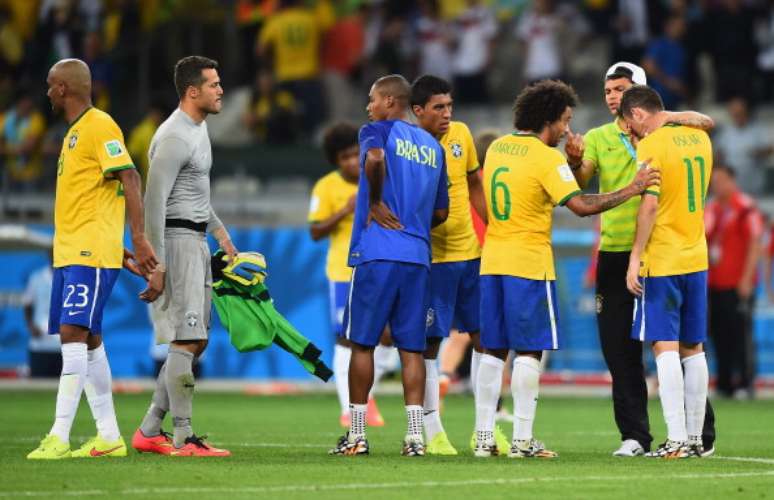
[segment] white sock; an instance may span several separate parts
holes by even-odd
[[[333,363],[333,368],[335,379],[335,383],[342,414],[346,414],[349,410],[349,396],[348,377],[351,354],[351,348],[336,344],[334,348]]]
[[[533,425],[535,417],[539,391],[540,361],[530,356],[519,356],[514,359],[511,386],[514,403],[514,421],[513,440],[531,440],[533,436]]]
[[[474,406],[476,399],[476,392],[478,373],[481,358],[483,354],[473,349],[471,357],[470,378],[471,387],[473,392],[474,400]]]
[[[425,359],[426,375],[425,396],[424,403],[424,427],[426,435],[428,441],[431,441],[436,434],[444,431],[440,418],[439,405],[440,396],[439,395],[439,378],[437,360],[431,359]]]
[[[349,440],[352,441],[357,438],[365,437],[365,428],[367,404],[349,404],[349,411],[351,416],[350,425]]]
[[[477,432],[486,432],[491,433],[494,431],[497,402],[500,395],[502,380],[502,373],[506,362],[488,354],[482,354],[477,377],[476,400],[476,428]]]
[[[56,412],[55,421],[49,433],[59,437],[63,442],[68,443],[70,432],[87,376],[87,347],[85,343],[66,343],[61,345],[62,357],[62,368],[56,402]]]
[[[406,405],[405,407],[407,415],[407,420],[408,424],[407,428],[406,439],[409,440],[422,441],[423,415],[423,407],[420,405]]]
[[[659,387],[659,391],[664,417],[667,427],[668,439],[675,441],[687,441],[687,435],[685,413],[684,381],[678,351],[667,351],[659,355],[656,359]]]
[[[682,359],[684,374],[685,405],[687,433],[690,439],[696,439],[701,437],[704,423],[708,385],[708,370],[706,356],[704,352]]]
[[[385,374],[390,368],[390,363],[392,356],[393,347],[385,346],[379,343],[374,350],[374,375],[372,388],[369,394],[369,398],[372,398],[375,393],[378,384]]]
[[[87,352],[88,367],[85,387],[84,387],[88,402],[100,437],[107,442],[113,442],[120,438],[120,433],[117,422],[112,397],[112,377],[103,343],[97,348]]]

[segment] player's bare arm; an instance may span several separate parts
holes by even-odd
[[[140,271],[144,275],[151,274],[158,264],[156,255],[145,234],[143,203],[141,193],[141,179],[136,169],[131,168],[117,171],[116,175],[123,185],[126,204],[126,212],[128,218],[134,252],[134,258]]]
[[[639,279],[639,273],[642,254],[651,235],[655,222],[658,209],[658,196],[648,193],[644,194],[638,211],[635,238],[629,260],[629,264],[626,276],[626,281],[627,287],[632,294],[640,296],[642,292],[642,286]]]
[[[210,216],[208,224],[209,231],[218,242],[219,246],[229,257],[229,259],[233,258],[237,255],[238,251],[233,242],[227,229],[226,228],[217,216],[210,205]]]
[[[365,172],[369,186],[369,213],[368,218],[369,224],[372,220],[384,228],[391,229],[402,229],[403,226],[395,215],[383,201],[382,196],[383,184],[386,173],[385,153],[383,149],[379,148],[371,148],[366,152]]]
[[[583,159],[583,155],[585,150],[585,144],[582,135],[569,132],[567,138],[565,145],[565,154],[569,165],[577,183],[583,190],[587,186],[589,181],[593,176],[596,169],[596,164],[592,161],[587,159]]]
[[[434,210],[432,217],[431,223],[431,227],[435,227],[445,222],[448,217],[449,213],[448,207],[443,209],[438,209]]]
[[[741,278],[737,287],[737,292],[740,297],[746,300],[755,292],[755,280],[762,248],[760,240],[760,235],[753,233],[746,254]]]
[[[310,223],[310,233],[311,237],[314,241],[318,241],[323,238],[327,237],[343,219],[354,212],[356,200],[356,196],[353,195],[341,209],[323,221]]]
[[[710,117],[701,113],[693,111],[683,111],[679,112],[663,111],[660,117],[664,120],[662,124],[670,123],[699,129],[710,132],[715,126],[714,120]]]
[[[632,197],[643,193],[648,187],[660,184],[660,174],[658,170],[647,168],[650,159],[644,163],[644,167],[639,169],[633,181],[625,187],[615,192],[600,194],[581,194],[570,199],[565,205],[577,215],[582,216],[593,215],[613,208],[623,203]]]
[[[469,195],[469,199],[471,204],[478,215],[485,224],[487,223],[487,213],[485,196],[481,179],[478,168],[476,171],[467,174],[467,180]]]

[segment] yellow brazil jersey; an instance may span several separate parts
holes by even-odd
[[[308,220],[312,223],[321,222],[342,209],[351,197],[356,195],[358,186],[345,180],[338,171],[333,171],[317,181],[312,191]],[[330,234],[330,243],[327,260],[326,275],[330,281],[339,282],[346,282],[350,280],[352,270],[347,265],[354,215],[350,213],[340,221]]]
[[[467,175],[477,171],[479,167],[473,138],[467,126],[461,122],[451,122],[449,130],[439,141],[444,148],[449,186],[449,215],[446,221],[432,230],[432,263],[455,262],[479,258],[481,253],[480,245],[473,229],[467,180]]]
[[[135,168],[126,148],[121,130],[109,115],[95,108],[89,108],[71,124],[64,139],[58,163],[55,208],[54,267],[81,265],[102,268],[122,268],[125,205],[122,186],[114,175],[120,169]]]
[[[667,276],[702,271],[708,269],[708,258],[704,222],[704,204],[713,164],[711,141],[705,132],[692,128],[668,125],[658,129],[638,143],[637,154],[639,162],[652,158],[651,166],[661,170],[661,185],[649,187],[646,192],[659,196],[658,212],[652,232],[642,257],[641,276]]]
[[[519,133],[501,137],[491,144],[487,151],[483,180],[488,212],[488,222],[481,264],[481,275],[507,275],[536,280],[555,280],[555,274],[551,243],[552,213],[554,206],[563,204],[581,191],[563,155],[557,150],[546,145],[536,135]]]
[[[319,71],[319,44],[321,33],[321,22],[316,17],[313,11],[300,7],[295,7],[280,11],[268,19],[259,36],[259,42],[263,45],[272,45],[275,73],[278,82],[316,78]]]

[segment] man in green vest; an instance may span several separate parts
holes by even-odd
[[[597,320],[603,355],[612,377],[612,392],[615,420],[621,435],[621,445],[612,455],[622,457],[639,456],[650,450],[652,439],[649,429],[647,406],[647,388],[642,357],[642,343],[630,338],[634,303],[634,297],[627,289],[625,280],[630,252],[633,244],[640,197],[634,197],[619,206],[601,214],[601,230],[596,275],[596,298]],[[594,175],[599,175],[599,192],[612,192],[630,183],[638,168],[636,160],[636,143],[623,120],[617,119],[587,132],[583,138],[577,134],[569,134],[565,148],[569,164],[579,185],[584,189]],[[633,85],[647,85],[644,69],[632,63],[618,61],[606,71],[604,86],[605,102],[612,115],[616,117],[622,94]],[[712,119],[696,111],[663,112],[664,123],[673,123],[708,130],[715,126]],[[714,453],[715,428],[712,408],[708,401],[703,434],[706,457]]]

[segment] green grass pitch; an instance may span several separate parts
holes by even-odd
[[[471,397],[454,395],[447,398],[443,419],[451,439],[462,453],[459,457],[406,458],[399,455],[400,442],[405,430],[405,415],[400,397],[387,395],[378,399],[388,426],[369,430],[370,457],[343,457],[326,455],[341,433],[337,423],[337,403],[333,395],[256,397],[237,394],[200,393],[195,396],[194,427],[198,433],[208,433],[213,444],[231,449],[233,456],[225,459],[175,458],[137,454],[134,450],[124,459],[88,459],[33,463],[24,457],[50,427],[54,405],[54,392],[0,391],[2,425],[0,429],[0,498],[88,498],[106,495],[111,498],[265,498],[340,498],[344,495],[371,498],[530,498],[725,498],[774,498],[774,401],[741,402],[717,401],[718,438],[716,458],[675,461],[613,458],[609,455],[618,442],[608,399],[543,397],[539,404],[535,435],[561,454],[559,459],[548,461],[501,458],[475,459],[468,448],[474,417]],[[150,394],[115,396],[120,425],[127,443],[143,416]],[[94,432],[94,425],[84,399],[73,429],[73,444],[77,446]],[[651,421],[657,441],[663,439],[665,433],[658,402],[650,402]],[[510,435],[510,425],[502,427]]]

